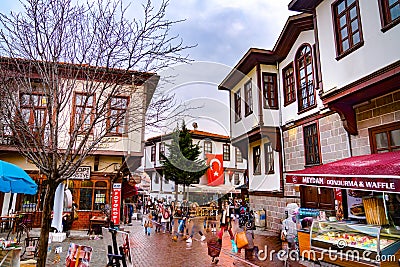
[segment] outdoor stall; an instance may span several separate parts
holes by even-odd
[[[318,210],[317,216],[298,216],[299,228],[304,228],[298,231],[300,251],[307,259],[333,263],[340,266],[392,266],[399,266],[400,252],[400,197],[400,151],[353,157],[287,174],[286,182],[307,187],[333,188],[334,192],[335,209],[333,214],[328,214],[322,209]]]
[[[1,228],[3,231],[8,230],[7,238],[0,239],[0,266],[20,266],[20,261],[21,249],[20,242],[24,241],[26,240],[21,240],[23,232],[27,232],[31,229],[32,225],[31,226],[32,218],[27,214],[10,214],[1,216]],[[23,169],[13,164],[0,160],[0,191],[5,192],[29,194],[36,194],[37,190],[37,185]]]

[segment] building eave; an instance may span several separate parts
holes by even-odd
[[[256,48],[250,48],[237,64],[225,78],[218,87],[219,90],[230,90],[241,80],[258,64],[267,64],[265,65],[271,64],[275,65],[277,60],[276,56],[273,51],[269,50],[262,49]]]
[[[324,0],[292,0],[288,5],[288,9],[292,11],[305,12],[310,13]]]
[[[277,57],[277,61],[281,61],[286,58],[301,32],[310,30],[314,30],[313,15],[304,13],[301,14],[290,16],[287,21],[273,49],[273,50]]]
[[[295,15],[289,17],[273,49],[274,50],[267,50],[255,48],[250,48],[237,64],[225,78],[218,87],[219,90],[232,90],[238,82],[244,78],[251,70],[259,64],[270,65],[275,65],[286,57],[301,32],[314,29],[313,20],[313,15],[303,13]]]

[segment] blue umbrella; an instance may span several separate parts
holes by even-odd
[[[27,173],[21,168],[13,164],[0,160],[0,191],[3,192],[19,193],[28,194],[32,194],[30,195],[36,194],[37,190],[37,185]]]

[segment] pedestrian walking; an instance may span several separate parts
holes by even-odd
[[[220,226],[222,234],[225,232],[223,231],[228,231],[228,232],[230,236],[232,247],[232,252],[238,251],[234,240],[234,236],[232,231],[232,227],[230,215],[230,208],[228,202],[225,202],[221,213]]]
[[[244,225],[243,224],[239,225],[239,227],[237,233],[244,232],[246,236],[248,243],[247,245],[243,247],[245,250],[245,259],[248,260],[252,260],[253,258],[255,248],[259,248],[254,245],[254,226],[255,228],[254,216],[250,216],[254,212],[250,211],[250,215],[246,218],[248,218]],[[239,252],[240,254],[240,250],[239,248]]]
[[[178,236],[180,235],[184,235],[186,226],[185,223],[186,225],[186,217],[181,217],[183,218],[178,219],[178,226],[176,232],[175,230],[175,234],[172,239],[174,240],[172,241],[176,241],[178,240]]]
[[[170,211],[168,207],[162,205],[161,216],[162,214],[161,221],[162,232],[166,234],[167,228],[169,232],[170,215]]]
[[[146,220],[144,224],[145,233],[146,235],[150,235],[151,231],[151,229],[153,226],[152,221],[150,220]]]
[[[245,259],[247,260],[251,260],[253,259],[254,249],[254,232],[252,228],[247,228],[245,229],[246,233],[246,236],[249,243],[248,244],[245,248]]]
[[[161,219],[162,221],[162,211],[160,207],[161,206],[157,206],[156,212],[155,223],[156,227],[155,225],[155,232],[161,232],[162,224]]]
[[[188,243],[192,243],[192,239],[195,233],[198,232],[200,236],[200,241],[204,241],[206,238],[202,231],[200,231],[197,225],[194,221],[189,218],[187,224],[187,229],[191,228],[191,233],[187,240],[185,241]]]

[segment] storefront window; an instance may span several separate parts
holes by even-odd
[[[79,210],[90,210],[92,209],[92,205],[93,187],[93,182],[89,181],[82,181],[81,186],[80,193],[79,206]]]
[[[95,183],[94,196],[94,210],[100,210],[105,207],[104,206],[106,202],[107,183],[103,181],[99,181]]]
[[[387,207],[388,217],[393,221],[389,223],[393,223],[396,226],[400,227],[400,214],[398,211],[398,210],[400,206],[400,194],[387,194],[386,197],[387,200],[386,205]]]

